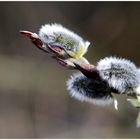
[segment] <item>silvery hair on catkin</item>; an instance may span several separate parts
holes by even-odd
[[[109,86],[119,91],[119,93],[131,93],[136,88],[140,85],[140,73],[138,71],[137,66],[136,68],[135,64],[128,60],[120,58],[112,57],[107,57],[103,59],[102,59],[97,63],[97,67],[96,67],[99,72],[100,75],[102,79],[108,82]]]
[[[83,38],[72,31],[64,27],[60,24],[55,23],[53,24],[49,24],[43,25],[39,31],[39,37],[43,42],[48,44],[51,43],[58,43],[58,45],[64,45],[63,42],[64,44],[64,40],[68,40],[72,41],[74,45],[78,45],[79,43],[79,42],[86,45],[85,46],[87,49],[90,44],[90,42],[88,41],[84,41]],[[61,39],[60,43],[57,38],[59,37],[63,37],[63,39]]]
[[[81,73],[77,73],[73,75],[72,75],[70,79],[67,82],[67,88],[69,92],[70,95],[75,98],[81,101],[85,101],[91,103],[99,105],[105,105],[111,103],[113,100],[111,93],[111,90],[106,81],[91,79],[88,78]]]

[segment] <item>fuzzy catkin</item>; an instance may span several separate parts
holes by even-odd
[[[96,67],[99,72],[100,75],[102,79],[108,82],[109,86],[119,91],[119,93],[128,93],[134,92],[134,89],[138,87],[140,84],[140,75],[136,66],[135,65],[135,64],[128,60],[120,58],[112,57],[107,57],[103,59],[102,59],[97,63],[97,67]]]
[[[47,25],[43,25],[39,31],[39,37],[42,42],[48,45],[48,44],[55,45],[59,46],[65,49],[67,51],[65,52],[71,53],[69,54],[73,57],[80,57],[84,55],[87,51],[88,47],[89,47],[90,43],[89,41],[84,41],[83,38],[78,35],[72,31],[64,27],[60,24],[45,24]]]
[[[107,82],[98,80],[90,79],[86,77],[81,73],[77,73],[73,75],[72,75],[70,79],[67,82],[67,88],[69,92],[70,95],[75,98],[81,101],[85,101],[91,103],[99,105],[104,105],[108,104],[112,102],[112,99],[111,90],[108,85]]]

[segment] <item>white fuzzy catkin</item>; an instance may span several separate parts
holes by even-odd
[[[72,31],[71,31],[68,29],[59,24],[45,24],[47,25],[43,25],[39,31],[39,38],[44,42],[42,43],[51,44],[49,43],[63,47],[64,47],[68,52],[69,50],[75,52],[79,51],[79,45],[81,48],[81,46],[83,47],[82,50],[83,51],[82,54],[83,55],[86,53],[88,48],[90,44],[90,42],[86,41],[83,40],[82,37],[81,37]]]
[[[81,100],[79,101],[84,101],[95,104],[100,105],[105,105],[110,104],[113,100],[111,93],[110,95],[111,91],[110,88],[107,86],[109,85],[105,83],[107,82],[99,81],[92,79],[92,80],[86,77],[81,73],[77,73],[71,76],[71,77],[67,82],[67,88],[69,92],[70,95],[76,99]]]
[[[107,57],[105,58],[100,60],[97,64],[97,69],[99,72],[101,77],[108,82],[109,86],[117,90],[121,93],[129,93],[133,92],[135,88],[137,88],[140,84],[140,75],[136,66],[135,65],[135,64],[128,60],[120,58],[112,57]]]

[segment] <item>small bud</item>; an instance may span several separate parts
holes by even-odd
[[[107,82],[99,80],[92,79],[88,78],[81,73],[77,73],[72,76],[71,77],[67,82],[67,88],[68,90],[70,95],[75,98],[81,101],[85,101],[91,103],[99,105],[105,105],[111,103],[113,100],[111,93],[111,90],[108,85]]]

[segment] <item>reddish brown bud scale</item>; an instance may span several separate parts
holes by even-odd
[[[76,69],[80,70],[86,77],[91,78],[97,79],[101,79],[101,78],[98,71],[94,65],[90,64],[82,64],[74,63],[74,64],[76,67]]]
[[[21,34],[27,36],[27,37],[31,37],[33,33],[29,31],[20,31]]]

